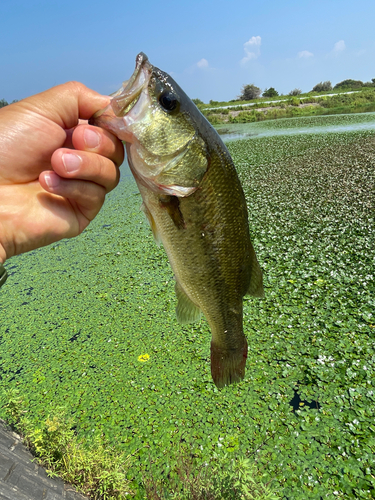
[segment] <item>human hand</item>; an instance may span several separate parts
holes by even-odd
[[[0,262],[4,262],[7,258],[81,233],[99,211],[107,193],[117,185],[119,180],[119,168],[124,158],[123,145],[117,138],[105,130],[85,124],[79,124],[80,119],[86,120],[109,103],[109,98],[101,95],[76,82],[69,82],[0,109]]]

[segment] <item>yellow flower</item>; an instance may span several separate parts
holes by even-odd
[[[150,357],[149,354],[145,353],[147,354],[143,354],[139,356],[138,355],[138,360],[142,362],[144,362],[148,361]]]

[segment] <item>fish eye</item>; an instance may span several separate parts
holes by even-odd
[[[164,109],[165,111],[170,112],[176,109],[178,104],[178,101],[173,93],[169,91],[164,91],[159,97],[159,101],[161,105]]]

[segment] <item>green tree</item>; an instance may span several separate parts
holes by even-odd
[[[297,88],[296,88],[292,90],[291,90],[288,95],[291,96],[296,96],[301,94],[302,93],[301,89]]]
[[[324,81],[326,82],[321,82],[315,85],[312,90],[314,92],[319,92],[332,90],[332,85],[330,81]]]
[[[239,100],[250,100],[254,99],[259,98],[259,97],[261,93],[261,89],[257,87],[253,84],[246,84],[248,85],[243,85],[240,96],[239,95]]]
[[[0,108],[1,108],[8,105],[8,103],[5,99],[1,99],[0,102]]]
[[[358,80],[348,79],[338,83],[334,86],[334,89],[347,88],[360,88],[363,86],[363,82]]]
[[[275,97],[279,95],[279,93],[274,89],[276,88],[271,87],[270,88],[265,90],[262,95],[264,96],[262,97]]]
[[[192,102],[198,106],[199,105],[204,105],[204,102],[198,98],[194,98],[196,99],[192,99]]]

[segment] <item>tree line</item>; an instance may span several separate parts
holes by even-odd
[[[334,90],[353,89],[359,89],[365,87],[375,87],[375,77],[369,82],[363,82],[359,80],[347,79],[338,83],[333,88],[330,81],[321,82],[315,85],[311,91],[312,92],[318,92]],[[241,90],[241,93],[236,100],[244,101],[256,99],[262,95],[262,97],[274,97],[279,96],[278,91],[272,87],[265,89],[262,94],[261,89],[253,84],[244,84]],[[301,89],[297,88],[291,90],[288,95],[292,96],[296,96],[302,93]]]
[[[7,106],[9,103],[5,99],[1,99],[0,102],[0,108]],[[10,103],[14,103],[19,101],[16,99],[14,100]]]

